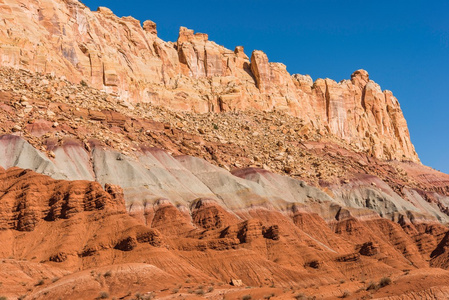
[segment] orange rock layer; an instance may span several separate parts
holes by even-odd
[[[208,40],[208,35],[181,27],[177,43],[166,42],[157,37],[156,23],[146,20],[142,26],[139,21],[131,17],[117,17],[108,8],[99,8],[97,12],[93,12],[76,0],[56,1],[51,0],[18,2],[13,0],[0,0],[0,17],[3,21],[0,26],[0,65],[63,76],[76,83],[84,82],[94,87],[119,95],[124,100],[130,102],[149,102],[173,109],[200,112],[214,112],[252,109],[268,111],[280,110],[302,119],[314,129],[321,133],[334,135],[377,158],[419,161],[409,136],[407,125],[397,100],[390,91],[384,91],[374,82],[370,80],[367,72],[361,69],[352,74],[351,79],[338,83],[329,79],[319,79],[314,82],[308,75],[289,75],[285,65],[278,63],[271,63],[262,51],[254,51],[249,59],[241,46],[232,51]]]
[[[188,298],[195,288],[209,299],[238,299],[247,294],[252,294],[257,300],[273,292],[280,299],[297,299],[296,295],[318,296],[324,299],[335,299],[344,295],[346,290],[356,299],[388,296],[429,295],[412,299],[447,299],[430,296],[445,293],[449,276],[447,260],[448,228],[435,222],[406,221],[397,223],[377,216],[354,218],[355,209],[330,209],[328,220],[298,207],[283,211],[255,206],[247,209],[229,210],[211,199],[203,198],[192,202],[190,207],[178,207],[163,199],[147,209],[145,225],[126,213],[121,189],[107,184],[104,191],[96,182],[55,180],[28,170],[12,168],[0,171],[0,237],[2,241],[0,252],[0,275],[3,283],[0,287],[0,295],[15,298],[23,295],[30,299],[102,299],[105,294],[124,299],[133,299],[134,293],[150,293],[158,298],[177,299],[184,293]],[[379,283],[383,276],[391,281],[386,286]],[[244,286],[239,288],[228,285],[231,281]],[[250,286],[263,288],[265,295],[258,295],[259,290]]]

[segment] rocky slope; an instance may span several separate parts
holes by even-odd
[[[0,16],[3,21],[0,37],[0,65],[63,76],[75,83],[84,82],[96,88],[115,93],[123,100],[133,103],[150,103],[174,109],[199,113],[209,112],[238,111],[252,109],[263,111],[281,111],[302,119],[307,125],[321,133],[334,135],[377,158],[418,161],[418,157],[411,142],[406,123],[397,100],[390,91],[382,91],[379,85],[369,79],[368,72],[361,70],[354,72],[350,79],[338,83],[329,79],[317,79],[314,83],[309,76],[290,75],[283,64],[270,62],[262,51],[254,51],[249,59],[241,46],[232,51],[208,40],[207,34],[197,33],[182,27],[175,43],[162,41],[157,35],[156,24],[151,21],[140,22],[132,17],[117,18],[108,8],[99,8],[97,12],[93,12],[76,0],[53,1],[49,0],[18,2],[14,0],[1,0],[0,5]]]
[[[159,40],[153,21],[140,22],[130,17],[118,18],[104,7],[93,13],[78,1],[0,1],[0,70],[0,241],[0,295],[12,299],[205,299],[339,299],[448,299],[449,176],[420,164],[409,137],[407,126],[397,101],[389,91],[382,92],[363,69],[355,72],[350,79],[339,83],[300,75],[290,75],[282,64],[270,63],[263,52],[254,51],[250,60],[239,46],[232,52],[208,40],[207,36],[182,27],[176,44]]]
[[[310,199],[307,207],[297,202],[287,211],[252,204],[248,207],[231,210],[213,199],[201,198],[191,202],[189,207],[174,205],[167,200],[160,200],[145,209],[145,224],[126,214],[121,188],[109,185],[103,190],[98,183],[83,181],[58,181],[29,170],[11,168],[0,172],[2,184],[0,188],[2,208],[0,212],[2,246],[1,253],[2,295],[32,299],[92,299],[109,295],[127,299],[138,299],[137,293],[168,298],[190,297],[194,294],[212,299],[236,299],[248,294],[261,298],[273,293],[279,299],[289,299],[300,294],[320,296],[331,299],[344,295],[346,289],[359,298],[390,295],[423,295],[444,295],[449,272],[441,269],[429,269],[428,257],[445,257],[444,251],[438,250],[446,245],[447,228],[435,222],[416,220],[395,223],[365,210],[346,208],[323,201],[327,198],[316,191],[315,197],[321,197],[320,204]],[[424,271],[426,280],[431,283],[401,291],[406,283],[422,281]],[[243,292],[242,288],[230,286],[231,279],[238,280],[245,286],[260,286]],[[386,284],[371,283],[387,276],[394,282]],[[309,210],[315,206],[321,207],[321,216]],[[321,291],[316,289],[323,286],[327,288]]]
[[[251,294],[257,300],[274,294],[273,299],[290,299],[297,296],[321,296],[331,300],[347,293],[355,297],[440,297],[446,290],[447,271],[430,267],[447,268],[447,216],[449,176],[413,162],[386,162],[360,152],[337,137],[322,135],[292,116],[276,112],[245,112],[197,114],[186,112],[174,112],[146,104],[131,106],[108,94],[58,78],[3,68],[0,79],[0,160],[2,184],[0,194],[3,250],[1,295],[34,299],[91,299],[107,295],[132,299],[139,293],[167,298],[203,296],[210,299],[236,299]],[[382,287],[378,284],[382,277],[393,279],[393,285]],[[418,274],[429,272],[426,285],[415,284],[424,280]],[[230,286],[230,279],[241,280],[243,287]],[[20,168],[30,169],[54,178],[44,176]]]

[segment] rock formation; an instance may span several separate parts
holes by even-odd
[[[25,170],[17,168],[8,168],[10,169],[0,171],[0,188],[2,208],[0,212],[0,230],[13,229],[21,231],[32,231],[40,220],[45,220],[52,221],[58,219],[67,219],[76,214],[85,211],[93,211],[106,209],[115,213],[124,213],[124,200],[123,193],[120,187],[107,184],[104,191],[98,183],[86,181],[76,181],[70,182],[58,181],[42,175],[37,174],[30,170]]]
[[[283,64],[269,62],[267,55],[258,49],[248,57],[241,46],[232,51],[210,41],[208,35],[181,27],[176,43],[159,40],[155,23],[148,20],[142,23],[130,17],[119,18],[104,6],[93,12],[76,0],[0,0],[0,221],[0,297],[27,299],[154,299],[279,299],[338,298],[371,299],[448,299],[449,262],[449,175],[419,164],[397,99],[388,91],[382,91],[363,69],[353,73],[351,79],[337,83],[327,78],[314,81],[307,75],[290,75]]]
[[[93,12],[76,0],[57,1],[51,0],[38,1],[32,0],[22,3],[12,0],[3,0],[0,7],[0,17],[4,22],[0,35],[0,64],[30,71],[64,76],[74,83],[82,82],[96,88],[118,94],[122,100],[132,103],[147,102],[177,110],[203,113],[254,109],[264,111],[281,111],[304,120],[313,130],[338,137],[377,158],[418,161],[418,157],[410,140],[408,129],[397,99],[388,91],[382,91],[379,85],[370,80],[367,72],[360,70],[353,73],[350,80],[345,80],[339,83],[329,79],[317,79],[314,83],[310,77],[301,75],[290,75],[283,64],[270,62],[263,51],[253,51],[250,61],[241,46],[232,51],[209,41],[208,35],[181,27],[178,39],[175,43],[164,41],[157,37],[156,23],[148,20],[142,24],[132,17],[117,17],[109,9],[100,7],[97,12]]]

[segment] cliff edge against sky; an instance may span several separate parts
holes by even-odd
[[[302,119],[322,134],[330,134],[340,138],[360,150],[385,160],[402,160],[419,161],[410,138],[407,125],[397,100],[390,91],[382,91],[379,85],[370,80],[367,71],[359,70],[351,74],[351,79],[338,83],[330,79],[317,79],[314,83],[308,75],[290,75],[283,64],[270,62],[262,51],[253,51],[250,60],[241,46],[232,51],[209,40],[207,35],[181,27],[178,39],[175,43],[164,41],[157,37],[156,23],[149,21],[141,22],[131,17],[117,17],[109,9],[101,7],[95,13],[77,0],[55,1],[50,0],[18,2],[13,0],[1,0],[0,14],[5,30],[0,31],[0,65],[63,76],[75,83],[83,81],[96,88],[115,93],[122,99],[130,103],[147,102],[177,110],[202,113],[253,109],[267,111],[282,111]]]

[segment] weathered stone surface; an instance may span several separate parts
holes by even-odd
[[[67,219],[72,217],[79,213],[86,211],[107,210],[114,213],[125,213],[125,203],[122,190],[119,186],[107,185],[106,191],[101,188],[101,185],[95,182],[83,181],[58,181],[46,176],[38,174],[30,170],[25,170],[17,168],[12,168],[0,171],[0,187],[2,208],[0,212],[0,230],[12,229],[23,231],[32,231],[41,220],[52,221],[59,219]]]
[[[207,36],[181,26],[177,43],[166,42],[157,37],[156,24],[148,19],[142,25],[132,17],[116,17],[110,9],[100,7],[97,12],[93,12],[79,2],[74,0],[64,2],[28,0],[23,5],[11,0],[5,0],[0,8],[0,17],[3,21],[0,32],[0,65],[63,76],[76,83],[81,82],[118,95],[122,101],[135,103],[148,102],[173,109],[200,113],[254,109],[266,111],[282,111],[304,120],[313,129],[342,139],[377,158],[418,161],[418,157],[411,142],[405,120],[397,101],[389,91],[382,91],[379,86],[370,80],[367,71],[358,70],[347,80],[337,83],[329,79],[317,79],[314,84],[309,76],[290,75],[283,64],[269,62],[267,55],[261,51],[253,51],[250,61],[240,45],[233,52],[211,41]]]

